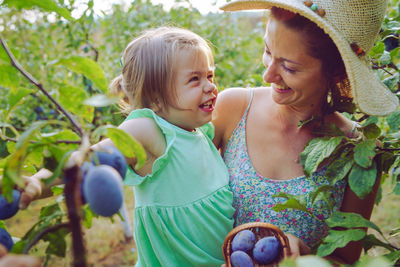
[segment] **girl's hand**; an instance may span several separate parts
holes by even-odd
[[[7,250],[4,246],[0,245],[0,267],[11,267],[9,266],[18,267],[40,267],[41,265],[40,261],[36,258],[28,255],[23,255],[7,254]]]
[[[24,176],[25,182],[25,187],[21,194],[19,205],[20,210],[21,209],[25,209],[33,200],[42,196],[42,184],[40,180],[42,179],[49,178],[52,174],[53,173],[46,169],[42,169],[32,176],[28,177],[29,176]]]
[[[311,250],[302,240],[295,236],[291,234],[286,234],[288,238],[291,252],[289,255],[284,255],[287,257],[294,257],[294,258],[298,257],[302,255],[310,254],[311,252]]]

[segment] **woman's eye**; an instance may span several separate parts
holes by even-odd
[[[292,74],[296,73],[296,70],[290,68],[284,65],[282,65],[283,69],[287,72]]]

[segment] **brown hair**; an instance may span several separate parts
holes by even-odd
[[[116,77],[110,84],[110,90],[115,93],[122,92],[126,95],[120,102],[120,107],[125,114],[135,109],[142,108],[168,108],[168,105],[174,100],[175,90],[174,86],[175,76],[175,67],[179,51],[183,49],[192,49],[204,52],[209,59],[210,64],[214,65],[212,51],[208,42],[198,35],[188,30],[172,27],[162,27],[155,29],[146,31],[140,36],[130,42],[124,52],[122,74]]]
[[[331,113],[335,111],[342,111],[338,104],[344,102],[352,101],[351,92],[347,90],[345,91],[341,88],[351,88],[344,86],[348,81],[345,67],[341,55],[332,39],[319,27],[314,23],[308,19],[302,16],[280,8],[272,7],[271,9],[271,13],[274,18],[280,21],[286,26],[291,29],[301,32],[306,39],[308,48],[308,54],[322,62],[322,70],[327,79],[329,87],[328,97],[330,102],[325,103],[324,112],[327,113]]]

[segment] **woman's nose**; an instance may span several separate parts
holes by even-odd
[[[280,81],[281,77],[278,71],[278,67],[276,62],[272,61],[267,65],[266,64],[266,69],[263,75],[263,78],[265,82],[270,83],[275,83],[278,81]]]

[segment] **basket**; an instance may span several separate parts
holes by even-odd
[[[285,256],[290,254],[290,248],[288,239],[284,232],[277,227],[273,225],[268,223],[258,222],[251,222],[253,223],[248,223],[240,225],[231,230],[227,235],[224,241],[222,248],[226,265],[226,267],[232,267],[231,260],[231,252],[232,254],[231,245],[232,241],[235,235],[241,231],[246,229],[251,231],[255,234],[256,238],[256,243],[260,239],[267,236],[275,236],[279,241],[281,243],[282,249],[281,253],[278,258],[274,263],[267,265],[262,265],[258,264],[253,260],[255,266],[261,267],[268,266],[278,266],[278,264]]]

